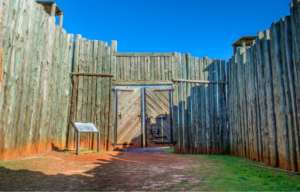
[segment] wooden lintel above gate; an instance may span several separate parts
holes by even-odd
[[[114,56],[119,57],[170,57],[174,56],[174,53],[123,53],[119,52],[121,53],[114,53]]]
[[[113,85],[129,85],[127,86],[132,85],[173,85],[173,82],[171,81],[113,81]]]

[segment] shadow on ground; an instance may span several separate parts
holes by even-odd
[[[209,155],[178,155],[172,154],[172,150],[165,148],[147,148],[145,149],[123,149],[120,151],[95,153],[95,151],[81,150],[79,157],[74,155],[74,151],[67,151],[59,152],[55,151],[34,157],[20,160],[1,162],[0,167],[0,191],[46,190],[51,191],[73,190],[80,191],[114,191],[118,190],[135,191],[153,190],[166,191],[174,190],[178,191],[187,190],[228,190],[275,191],[282,190],[291,191],[293,190],[300,191],[299,176],[285,173],[278,172],[240,163],[238,158],[229,156]]]

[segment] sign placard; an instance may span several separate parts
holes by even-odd
[[[73,121],[72,123],[76,130],[80,132],[99,132],[95,125],[93,124],[95,123],[87,122],[77,122]]]
[[[80,133],[98,133],[97,144],[97,151],[100,152],[100,132],[97,128],[94,123],[90,122],[81,122],[71,121],[71,122],[73,126],[77,132],[77,139],[76,150],[76,154],[79,155],[79,149]]]

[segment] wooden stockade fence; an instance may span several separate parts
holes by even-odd
[[[180,55],[179,52],[176,56],[176,60],[173,72],[174,74],[173,79],[176,83],[172,86],[175,90],[173,97],[173,124],[175,135],[177,142],[174,148],[174,152],[181,153],[214,154],[221,154],[226,153],[229,149],[226,110],[226,89],[227,85],[223,83],[226,81],[225,64],[224,60],[209,59],[206,57],[199,59],[196,57],[191,57],[190,54],[184,54]]]
[[[85,121],[94,122],[96,126],[100,131],[100,150],[110,150],[114,147],[110,144],[114,142],[114,92],[110,91],[113,87],[112,83],[115,78],[116,64],[116,58],[114,54],[116,51],[117,47],[116,41],[111,41],[111,47],[108,47],[106,42],[98,41],[91,41],[83,38],[79,35],[76,36],[75,44],[73,66],[72,75],[73,85],[70,118],[75,121]],[[82,133],[80,139],[80,147],[87,149],[97,149],[97,135],[93,133]],[[69,122],[68,141],[68,149],[74,149],[76,144],[77,134]]]
[[[300,171],[300,145],[299,141],[300,111],[300,24],[300,5],[297,1],[293,1],[290,6],[291,15],[281,18],[280,21],[272,23],[270,30],[262,31],[258,32],[258,38],[251,42],[251,46],[246,48],[240,48],[237,54],[232,57],[227,64],[229,68],[229,112],[230,144],[231,154],[266,163],[274,167],[278,166],[287,170]]]
[[[54,147],[64,149],[66,140],[68,116],[69,94],[69,75],[71,64],[73,40],[73,35],[67,34],[65,30],[55,25],[55,17],[47,14],[44,10],[43,6],[38,4],[33,0],[0,0],[1,21],[0,36],[0,48],[1,46],[0,58],[0,159],[3,160],[40,152],[46,150],[50,150]]]
[[[115,53],[117,62],[116,81],[112,84],[117,85],[172,85],[175,91],[173,93],[173,121],[174,137],[177,142],[174,149],[175,152],[186,153],[208,153],[219,154],[224,153],[229,149],[227,128],[226,107],[226,92],[225,61],[205,58],[201,59],[191,57],[190,54],[170,53]],[[199,86],[198,83],[205,83]],[[223,122],[219,121],[221,118]]]
[[[290,7],[291,14],[272,24],[270,30],[258,32],[258,38],[251,42],[251,46],[242,48],[227,62],[215,59],[191,57],[190,54],[170,53],[117,53],[117,42],[112,40],[109,48],[105,42],[87,40],[77,34],[73,53],[73,37],[60,27],[55,25],[55,17],[47,14],[42,6],[33,0],[0,0],[0,159],[4,160],[52,149],[74,149],[77,137],[69,120],[94,122],[101,131],[101,150],[112,150],[115,136],[114,108],[115,97],[114,86],[125,85],[172,85],[173,109],[172,117],[174,145],[174,153],[220,154],[229,153],[293,171],[300,171],[300,36],[300,3],[296,0],[292,1]],[[96,149],[96,136],[90,132],[81,136],[81,148]]]

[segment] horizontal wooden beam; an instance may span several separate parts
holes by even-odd
[[[173,82],[171,81],[113,81],[113,85],[173,85]]]
[[[113,77],[116,75],[112,74],[107,74],[93,73],[79,73],[71,72],[70,75],[75,76],[93,76],[108,77]]]
[[[179,79],[173,79],[173,82],[184,82],[193,83],[208,84],[227,84],[227,82],[215,81],[209,81],[197,80],[193,80]]]
[[[175,54],[171,53],[114,53],[114,56],[121,57],[171,57]]]

